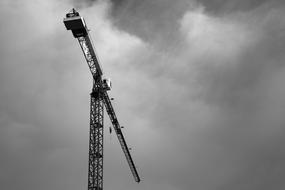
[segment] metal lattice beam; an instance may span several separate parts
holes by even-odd
[[[112,123],[118,138],[120,144],[125,156],[131,171],[134,178],[136,182],[140,182],[140,178],[130,153],[121,129],[121,127],[117,118],[114,110],[107,92],[105,91],[103,96],[104,100],[105,107],[108,114]]]
[[[103,95],[100,89],[97,85],[95,81],[94,83],[93,88],[91,95],[90,116],[90,128],[89,151],[89,160],[88,183],[88,190],[102,190],[103,188],[103,118],[104,107],[103,102]]]
[[[82,37],[78,37],[78,40],[85,57],[86,60],[92,75],[95,77],[95,75],[102,75],[103,73],[102,68],[99,63],[97,56],[96,57],[95,51],[93,47],[91,39],[90,40],[89,35]],[[91,47],[93,48],[90,48]]]

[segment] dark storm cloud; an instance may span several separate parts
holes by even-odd
[[[179,30],[179,24],[177,21],[181,18],[185,11],[189,9],[193,6],[193,2],[189,1],[180,0],[176,1],[152,1],[148,0],[142,1],[125,0],[123,1],[112,1],[113,5],[111,14],[115,25],[122,30],[138,36],[144,40],[151,42],[151,41],[155,41],[154,45],[159,45],[167,49],[171,49],[173,44],[181,43],[181,41],[178,30]]]

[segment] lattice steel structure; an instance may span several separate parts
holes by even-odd
[[[89,151],[88,184],[88,190],[102,190],[103,188],[103,131],[104,133],[103,127],[104,111],[103,98],[102,93],[95,80],[94,81],[94,85],[92,91],[91,95],[90,93],[91,98],[90,105],[90,123],[89,146]]]
[[[68,13],[64,19],[64,23],[67,29],[72,31],[74,37],[78,39],[80,45],[92,75],[93,79],[93,86],[91,94],[90,109],[90,125],[89,148],[89,156],[88,179],[88,190],[103,190],[103,135],[104,105],[112,123],[120,144],[129,166],[133,176],[136,182],[140,182],[140,178],[137,171],[129,151],[129,149],[124,138],[122,131],[109,97],[107,91],[110,90],[110,85],[107,81],[102,79],[103,72],[97,57],[84,19],[80,16],[78,12],[73,9]]]

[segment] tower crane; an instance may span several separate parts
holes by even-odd
[[[80,16],[78,12],[73,8],[66,16],[63,21],[67,30],[71,30],[73,35],[78,41],[80,45],[92,75],[93,79],[93,85],[91,94],[90,109],[90,123],[89,146],[89,156],[88,179],[88,190],[103,190],[103,122],[104,106],[109,116],[115,132],[117,136],[123,152],[125,156],[130,169],[135,181],[139,183],[140,182],[140,178],[130,153],[120,126],[119,122],[117,118],[109,97],[108,92],[111,88],[111,81],[107,79],[103,79],[103,71],[101,66],[96,55],[92,41],[86,24],[84,18]]]

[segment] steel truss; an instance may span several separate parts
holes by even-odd
[[[102,68],[95,53],[95,52],[94,48],[89,48],[92,47],[93,47],[92,42],[89,36],[90,35],[86,35],[88,36],[78,37],[78,41],[84,54],[86,60],[92,75],[93,75],[93,78],[95,78],[95,75],[100,75],[101,77],[103,73]]]
[[[114,110],[107,92],[105,91],[103,96],[104,100],[105,107],[108,114],[112,123],[118,138],[120,144],[125,156],[131,171],[134,178],[136,182],[140,182],[140,178],[137,171],[134,163],[130,153],[121,129],[121,127],[117,118]]]
[[[90,128],[89,151],[89,160],[88,183],[88,190],[102,190],[103,188],[103,130],[103,115],[104,111],[103,98],[103,94],[100,87],[100,81],[101,83],[100,77],[97,77],[97,81],[94,80],[93,87],[91,95],[90,110]]]

